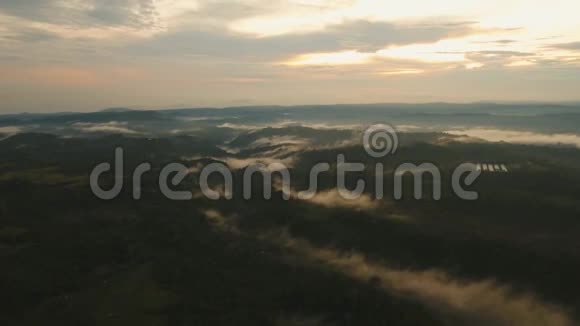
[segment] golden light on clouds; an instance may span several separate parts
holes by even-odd
[[[449,0],[435,1],[413,0],[400,1],[352,0],[243,0],[233,3],[209,0],[142,0],[112,1],[43,0],[42,5],[28,1],[0,1],[0,67],[9,67],[11,78],[0,79],[0,96],[11,97],[10,111],[22,103],[33,103],[29,98],[19,98],[12,94],[23,94],[32,90],[44,91],[49,76],[58,76],[55,85],[52,107],[76,109],[85,99],[70,92],[66,85],[98,83],[102,97],[120,106],[142,103],[138,94],[148,93],[147,105],[164,105],[168,98],[178,96],[180,103],[211,105],[261,103],[288,104],[297,97],[288,90],[304,87],[309,82],[308,90],[326,89],[325,95],[312,90],[300,103],[335,101],[335,94],[372,94],[360,95],[362,99],[407,101],[415,97],[444,100],[515,100],[515,92],[498,90],[496,80],[513,81],[513,86],[520,89],[518,99],[527,99],[526,94],[537,94],[541,84],[553,91],[542,95],[553,99],[578,100],[578,95],[571,85],[580,83],[580,21],[577,17],[580,7],[579,0]],[[129,71],[139,71],[149,77],[134,91],[121,91],[113,85],[136,83],[131,74],[118,74],[120,67]],[[486,77],[477,79],[480,84],[457,94],[463,76],[485,73]],[[403,76],[414,83],[394,87],[388,84],[390,79],[376,77]],[[119,75],[113,82],[99,76]],[[195,90],[185,92],[177,88],[195,86]],[[517,84],[510,74],[522,74]],[[383,93],[386,89],[401,97]],[[526,74],[534,74],[535,78],[525,78]]]
[[[348,65],[368,63],[374,56],[374,54],[365,53],[361,53],[357,51],[341,51],[343,52],[327,53],[318,53],[304,54],[282,63],[291,66],[323,65]]]
[[[262,36],[268,36],[317,30],[321,30],[330,25],[340,23],[345,21],[362,19],[372,21],[415,21],[425,17],[437,17],[440,21],[444,17],[460,17],[467,21],[475,21],[486,27],[505,28],[523,28],[535,34],[556,35],[558,31],[567,34],[574,33],[577,37],[580,33],[577,15],[580,10],[580,3],[576,0],[490,0],[486,1],[474,0],[456,0],[434,1],[412,0],[403,1],[385,0],[381,1],[371,0],[359,0],[357,1],[323,1],[312,3],[301,1],[289,1],[279,11],[241,19],[231,22],[229,26],[234,31]]]
[[[580,39],[580,23],[575,13],[580,12],[580,2],[573,0],[561,0],[507,1],[503,0],[477,1],[467,0],[427,1],[411,0],[402,2],[398,1],[382,1],[360,0],[358,1],[317,1],[313,3],[306,3],[302,1],[293,1],[282,11],[237,20],[230,23],[229,28],[233,31],[264,38],[288,34],[299,34],[321,31],[345,22],[360,20],[375,22],[393,22],[405,24],[422,24],[426,17],[434,17],[436,21],[445,21],[444,17],[455,17],[450,23],[472,22],[480,31],[464,37],[453,37],[432,42],[392,46],[385,45],[378,51],[366,52],[362,49],[355,49],[320,53],[316,52],[300,54],[285,62],[288,66],[327,65],[348,65],[368,63],[375,59],[411,60],[421,63],[457,63],[469,70],[483,67],[487,65],[510,67],[530,67],[537,64],[532,58],[518,58],[515,52],[523,52],[533,53],[547,60],[563,60],[567,55],[544,48],[545,43],[544,38],[552,37],[554,42]],[[501,64],[497,62],[475,60],[468,54],[487,53],[479,55],[483,59],[493,59],[495,52],[504,52]],[[513,58],[507,55],[507,51],[514,52]],[[493,43],[502,38],[507,41]],[[564,13],[562,8],[567,8]],[[300,6],[306,4],[311,6]]]
[[[521,67],[532,66],[536,65],[536,63],[532,61],[528,60],[521,60],[519,61],[514,61],[510,63],[506,64],[506,67]]]
[[[284,62],[287,66],[299,66],[352,65],[374,63],[379,66],[384,62],[394,61],[416,63],[416,67],[410,68],[410,71],[418,71],[425,72],[424,64],[430,64],[433,70],[451,69],[461,66],[468,70],[482,68],[486,66],[501,67],[531,67],[537,65],[537,59],[557,61],[561,62],[570,61],[574,62],[579,57],[572,51],[552,48],[537,40],[528,40],[529,36],[519,30],[506,30],[498,29],[488,30],[482,29],[473,34],[461,37],[449,38],[429,43],[421,43],[389,46],[373,52],[362,52],[355,50],[321,53],[310,53],[298,55]]]
[[[425,72],[424,70],[416,69],[398,69],[400,70],[384,71],[379,74],[384,75],[390,76],[401,75],[412,75],[421,74]]]
[[[381,50],[377,52],[377,55],[384,57],[397,59],[414,60],[429,63],[437,63],[462,62],[466,60],[464,53],[456,52],[456,48],[445,42],[436,42],[438,43],[426,44],[414,44],[406,46],[397,47],[393,47]]]

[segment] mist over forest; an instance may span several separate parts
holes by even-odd
[[[580,106],[573,104],[433,104],[400,104],[248,107],[153,110],[111,109],[90,113],[16,114],[0,116],[0,279],[1,323],[8,325],[465,325],[576,325],[580,319],[580,254],[580,200]],[[434,179],[424,174],[423,199],[415,200],[412,176],[404,176],[402,199],[393,198],[394,172],[402,163],[422,164],[426,161],[436,166],[441,174],[441,200],[433,199]],[[114,165],[116,147],[123,149],[122,191],[112,200],[101,200],[92,192],[89,177],[95,166],[104,162]],[[277,173],[273,173],[272,199],[263,199],[264,185],[260,176],[252,178],[252,199],[243,199],[244,171],[253,165],[283,163],[291,174],[290,199],[285,201]],[[395,153],[379,158],[370,157],[363,146],[363,134],[368,125],[388,124],[396,130],[399,145]],[[475,182],[465,187],[480,194],[477,200],[462,200],[452,189],[453,170],[465,162],[485,167]],[[205,197],[200,186],[201,171],[214,162],[228,167],[234,177],[232,199],[224,198],[224,180],[214,174],[208,184],[220,193],[218,201]],[[346,200],[337,190],[337,156],[341,153],[348,162],[365,163],[365,170],[347,174],[346,187],[354,190],[358,180],[365,180],[364,192],[355,200]],[[189,200],[168,200],[159,185],[160,172],[170,162],[187,166],[187,174],[179,184],[167,183],[171,190],[191,193]],[[309,188],[311,167],[322,162],[329,163],[329,171],[318,175],[318,191],[313,198],[300,198],[297,193]],[[140,199],[134,199],[133,171],[145,161],[152,166],[141,178]],[[100,175],[99,186],[109,190],[116,182],[111,171]],[[377,163],[382,164],[383,198],[377,199]]]

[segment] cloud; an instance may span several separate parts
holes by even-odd
[[[21,42],[34,43],[44,41],[54,40],[59,37],[57,35],[48,31],[37,28],[29,27],[21,26],[23,27],[16,27],[4,32],[0,33],[0,39],[7,41],[17,41]]]
[[[573,50],[580,50],[580,42],[573,42],[569,43],[563,43],[552,45],[550,47],[558,49]]]
[[[217,126],[219,128],[223,128],[241,130],[249,130],[247,131],[261,129],[266,127],[266,125],[254,125],[246,124],[228,123],[224,123]]]
[[[499,50],[484,50],[482,51],[474,51],[465,53],[467,59],[479,64],[480,67],[485,66],[488,68],[495,67],[501,67],[505,66],[510,67],[535,65],[539,56],[535,53],[515,51]]]
[[[229,157],[225,159],[226,164],[233,169],[243,169],[255,165],[259,164],[263,164],[267,166],[274,163],[280,163],[284,166],[290,168],[291,168],[297,159],[290,157],[283,159],[267,156],[254,156],[256,157],[244,158],[233,158]]]
[[[212,220],[218,220],[222,221],[225,217],[220,211],[213,209],[207,209],[203,211],[203,212],[206,217]]]
[[[502,40],[483,41],[482,41],[478,43],[487,44],[505,45],[513,44],[518,42],[515,40],[506,39],[502,39]]]
[[[110,133],[133,134],[138,134],[140,133],[127,127],[128,123],[124,122],[111,121],[104,123],[94,123],[80,122],[72,124],[72,127],[83,132],[88,133]]]
[[[473,33],[477,33],[477,29],[472,23],[448,24],[424,23],[410,24],[397,24],[386,22],[372,22],[363,20],[359,20],[331,26],[320,32],[310,34],[315,39],[321,40],[325,39],[335,41],[335,48],[328,48],[325,50],[333,50],[340,49],[344,50],[351,49],[366,52],[373,52],[384,48],[389,45],[395,45],[416,43],[431,42],[443,39],[467,35]]]
[[[227,216],[219,210],[211,208],[207,208],[199,210],[207,219],[215,229],[224,232],[236,234],[239,234],[240,232],[236,225],[235,225],[239,217],[235,214],[231,214]],[[195,197],[201,197],[205,195],[198,193],[193,195]]]
[[[396,130],[400,132],[414,132],[423,131],[426,129],[430,130],[428,128],[428,127],[421,126],[408,124],[399,124],[395,125]]]
[[[152,0],[93,0],[85,1],[63,0],[3,0],[0,4],[0,12],[7,15],[19,17],[31,21],[70,26],[117,26],[148,27],[155,24],[156,14],[155,2]]]
[[[283,63],[291,66],[312,65],[357,65],[373,63],[377,66],[389,64],[393,68],[391,63],[398,62],[402,64],[406,62],[411,68],[403,66],[398,68],[408,71],[421,71],[419,63],[438,65],[442,67],[453,67],[453,63],[458,64],[465,63],[467,67],[478,63],[478,67],[483,66],[484,61],[496,60],[500,57],[503,61],[515,57],[528,57],[536,55],[532,53],[507,50],[497,46],[491,46],[477,40],[498,33],[505,33],[506,29],[483,29],[469,23],[461,23],[459,24],[441,24],[431,26],[435,29],[439,26],[450,28],[466,27],[462,32],[450,30],[449,34],[436,38],[415,41],[413,37],[406,37],[410,42],[401,45],[396,42],[389,44],[383,44],[377,43],[377,48],[368,48],[363,45],[349,49],[332,52],[315,52],[298,55]],[[424,26],[416,23],[415,27]],[[396,34],[401,34],[399,30]]]
[[[348,21],[330,26],[323,30],[304,34],[289,34],[258,38],[254,36],[234,33],[222,26],[206,27],[201,26],[194,30],[182,30],[161,35],[153,39],[143,40],[139,43],[132,44],[127,50],[133,53],[139,53],[147,55],[169,55],[182,54],[216,56],[224,58],[241,58],[245,57],[279,59],[307,53],[357,50],[362,51],[376,51],[390,45],[408,44],[426,42],[434,42],[445,38],[462,36],[474,33],[483,32],[472,25],[463,23],[458,25],[440,24],[398,24],[386,22],[373,22],[362,20]]]
[[[280,5],[280,1],[273,0],[271,1],[260,1],[259,5],[255,2],[253,3],[235,2],[224,0],[218,0],[216,1],[207,1],[200,3],[198,8],[196,10],[189,13],[186,15],[189,17],[205,20],[209,19],[217,22],[230,21],[233,19],[239,19],[250,16],[260,15],[272,12]]]
[[[553,134],[545,134],[526,131],[505,130],[480,128],[473,128],[471,129],[446,131],[447,134],[458,136],[465,136],[472,137],[471,139],[461,138],[464,141],[477,141],[477,139],[493,142],[502,142],[522,144],[545,145],[572,145],[580,148],[580,135],[572,134],[563,134],[559,133]]]
[[[22,129],[21,127],[13,126],[2,126],[4,127],[0,127],[0,134],[13,134],[18,133],[22,131]]]
[[[299,126],[319,130],[355,130],[362,129],[362,125],[355,123],[350,124],[346,123],[334,123],[312,122],[287,121],[285,126]]]
[[[296,136],[273,136],[269,137],[264,137],[254,140],[249,146],[250,148],[255,147],[253,148],[265,146],[284,145],[298,145],[303,146],[308,144],[311,142],[307,139]]]
[[[215,117],[207,116],[209,117],[201,116],[202,117],[194,116],[188,116],[184,117],[179,117],[178,119],[182,121],[186,121],[190,122],[197,121],[210,121],[223,120],[223,117]]]
[[[310,122],[294,120],[285,120],[280,122],[274,123],[271,122],[262,124],[248,124],[228,123],[224,123],[217,126],[219,128],[226,128],[231,129],[252,131],[253,130],[258,130],[266,128],[271,128],[278,129],[292,127],[302,127],[320,130],[353,130],[362,129],[361,125],[354,123],[352,124],[336,123]]]
[[[420,69],[396,69],[398,70],[394,70],[384,71],[379,74],[390,76],[397,75],[412,75],[425,73],[425,71]]]
[[[516,51],[494,50],[488,50],[486,51],[470,52],[467,54],[482,55],[480,56],[493,57],[524,57],[531,56],[535,55],[535,53],[523,52]]]
[[[255,0],[234,2],[222,0],[0,0],[0,69],[11,74],[0,83],[11,88],[1,87],[0,94],[11,98],[3,103],[3,111],[42,110],[87,110],[105,106],[135,106],[152,107],[256,105],[263,104],[348,103],[398,101],[422,101],[527,100],[530,96],[544,100],[577,100],[578,94],[571,85],[575,82],[574,69],[580,66],[576,43],[562,43],[577,40],[577,0],[563,0],[559,7],[545,0],[529,5],[517,4],[508,6],[499,0],[476,3],[472,1],[439,1],[432,4],[413,0],[403,2],[355,0],[309,1]],[[108,76],[112,67],[144,72],[137,79],[128,75]],[[298,58],[309,59],[310,65],[284,65]],[[558,17],[557,22],[532,19],[536,13],[540,17]],[[505,73],[526,72],[519,78],[503,78]],[[492,72],[481,78],[474,78],[474,74],[484,70]],[[550,35],[561,35],[548,41],[539,39]],[[517,51],[531,56],[515,55]],[[547,42],[561,45],[546,46]],[[29,93],[39,94],[30,99]]]
[[[412,270],[392,267],[382,262],[374,261],[355,251],[343,252],[330,248],[316,247],[307,240],[293,237],[284,230],[262,232],[256,235],[258,239],[286,249],[309,263],[326,266],[354,280],[364,283],[370,282],[379,289],[388,293],[411,298],[420,302],[447,320],[451,320],[458,324],[495,326],[516,325],[543,326],[575,326],[575,321],[565,308],[542,300],[531,292],[517,291],[508,285],[499,283],[492,279],[471,280],[456,278],[442,270],[435,269],[421,270]],[[220,231],[240,234],[236,219],[226,218],[223,213],[214,209],[204,209],[204,214]]]
[[[571,326],[575,324],[572,318],[562,307],[542,301],[532,294],[523,292],[518,293],[508,286],[499,284],[491,279],[477,281],[457,279],[441,270],[432,270],[418,271],[393,268],[367,259],[361,254],[355,252],[341,253],[331,249],[315,247],[305,240],[293,238],[285,232],[264,238],[279,244],[312,261],[325,264],[346,275],[361,282],[368,282],[373,279],[379,280],[378,287],[390,293],[396,293],[411,297],[423,303],[435,312],[461,319],[461,324],[502,326],[507,325],[552,326]]]
[[[381,206],[381,201],[375,200],[368,194],[363,194],[359,197],[355,199],[346,199],[341,196],[336,189],[332,190],[317,192],[315,196],[309,199],[306,199],[307,202],[320,206],[328,208],[343,208],[357,210],[373,210]],[[294,193],[294,197],[298,197],[298,195]]]

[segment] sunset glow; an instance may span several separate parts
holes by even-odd
[[[338,93],[353,92],[353,101],[364,101],[368,98],[407,101],[418,95],[440,100],[519,100],[533,94],[535,100],[578,100],[578,95],[568,85],[580,83],[580,22],[577,18],[580,2],[574,0],[492,1],[454,0],[431,2],[413,0],[401,2],[360,0],[308,1],[302,0],[279,2],[255,0],[222,6],[212,1],[160,0],[124,0],[112,5],[97,1],[46,0],[39,6],[13,0],[0,3],[0,68],[3,72],[0,84],[3,111],[34,110],[42,103],[43,110],[90,109],[113,105],[157,107],[168,106],[258,104],[264,103],[299,104],[289,90],[309,84],[308,89],[324,89]],[[513,88],[509,95],[495,91],[493,79],[509,82],[517,80],[506,76],[513,73],[523,74],[519,82],[504,87]],[[312,93],[301,98],[300,103],[333,103],[332,96]],[[417,83],[390,87],[387,77],[417,78]],[[459,94],[454,91],[461,78],[468,78],[474,82],[472,88]],[[118,71],[137,71],[148,78],[138,80]],[[543,94],[533,91],[539,85],[549,85],[552,92]],[[20,96],[25,90],[46,94],[51,96]],[[88,103],[82,94],[94,95],[96,99]],[[370,93],[369,83],[384,93]],[[116,75],[115,79],[106,84],[107,75]],[[77,89],[73,93],[63,85],[72,85]],[[147,100],[135,94],[148,93]],[[56,76],[47,84],[45,76]],[[427,74],[434,77],[428,80],[420,79]],[[524,77],[534,73],[534,80]]]

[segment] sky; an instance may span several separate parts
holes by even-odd
[[[537,101],[580,101],[580,0],[408,0],[402,1],[378,0],[245,0],[239,1],[181,0],[0,0],[0,113],[74,111],[89,111],[112,107],[157,108],[354,103],[411,102]]]

